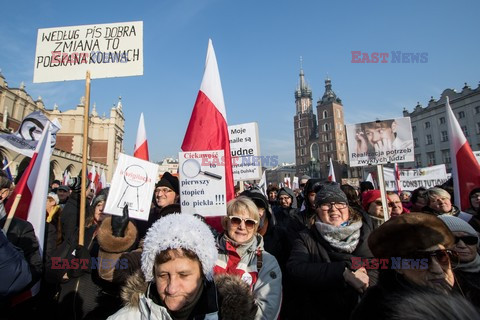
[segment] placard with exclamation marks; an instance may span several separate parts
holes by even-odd
[[[225,202],[225,195],[216,195],[215,198],[216,199],[215,204],[218,205],[223,205]]]

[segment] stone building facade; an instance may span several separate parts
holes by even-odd
[[[448,172],[451,172],[451,160],[445,108],[446,98],[448,96],[452,110],[458,121],[473,151],[480,150],[480,85],[473,89],[469,86],[466,83],[460,92],[450,89],[445,89],[437,101],[432,97],[425,108],[419,102],[411,112],[405,109],[403,111],[403,117],[411,117],[412,132],[414,144],[415,163],[405,163],[403,167],[424,167],[439,164],[445,164]]]
[[[45,114],[51,121],[56,117],[62,127],[57,134],[57,142],[51,160],[54,172],[54,177],[61,180],[63,171],[68,167],[72,176],[77,175],[81,169],[83,141],[84,137],[83,131],[84,105],[84,97],[75,108],[63,112],[55,105],[52,110],[46,108],[41,98],[34,100],[26,91],[23,84],[18,88],[10,88],[4,76],[0,73],[0,118],[3,122],[1,127],[4,132],[13,132],[17,130],[23,118],[32,112],[39,110]],[[125,120],[122,109],[121,98],[118,103],[111,108],[109,117],[98,115],[94,104],[89,117],[88,151],[88,168],[94,165],[104,171],[109,182],[118,159],[118,154],[123,151],[124,127]],[[15,151],[2,149],[2,153],[13,163],[10,167],[15,177],[18,166],[25,156],[19,156]]]

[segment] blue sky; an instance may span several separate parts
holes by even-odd
[[[478,28],[479,1],[435,1],[431,0],[379,1],[267,1],[187,0],[122,2],[105,0],[76,2],[42,1],[3,1],[0,23],[0,67],[10,87],[17,87],[25,81],[27,92],[35,99],[40,95],[50,110],[56,102],[62,111],[74,108],[84,94],[85,81],[32,83],[37,30],[43,28],[142,20],[144,24],[144,76],[92,80],[91,103],[95,102],[100,115],[108,112],[121,95],[126,119],[124,147],[127,154],[132,154],[140,112],[144,112],[151,160],[157,161],[169,156],[177,157],[202,78],[208,39],[212,38],[218,61],[229,125],[258,121],[262,155],[278,155],[280,162],[294,162],[293,117],[295,113],[294,91],[297,86],[301,55],[306,78],[313,91],[314,104],[324,93],[324,81],[327,75],[332,79],[333,89],[343,101],[346,124],[401,116],[404,107],[411,111],[418,101],[425,106],[432,95],[437,100],[445,88],[460,90],[466,81],[473,89],[478,86],[480,79]],[[351,51],[374,52],[428,52],[428,63],[353,64]]]

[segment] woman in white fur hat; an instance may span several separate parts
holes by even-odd
[[[141,261],[141,270],[128,279],[121,294],[126,306],[108,318],[113,320],[130,319],[170,319],[174,320],[187,319],[253,319],[257,308],[248,287],[240,279],[232,278],[216,279],[217,285],[213,280],[213,268],[217,259],[217,252],[213,235],[206,224],[199,219],[189,214],[171,214],[157,221],[148,231],[145,238]]]

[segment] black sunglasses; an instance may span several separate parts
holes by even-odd
[[[460,237],[455,237],[455,244],[457,244],[460,240],[463,241],[464,244],[469,245],[476,245],[478,242],[478,237],[474,236],[464,236]]]
[[[454,251],[446,249],[438,249],[440,250],[430,251],[426,251],[418,252],[415,254],[415,258],[420,259],[428,259],[429,266],[432,262],[432,258],[434,257],[438,263],[444,267],[448,267],[449,266],[453,268],[454,267],[458,264],[458,254]]]

